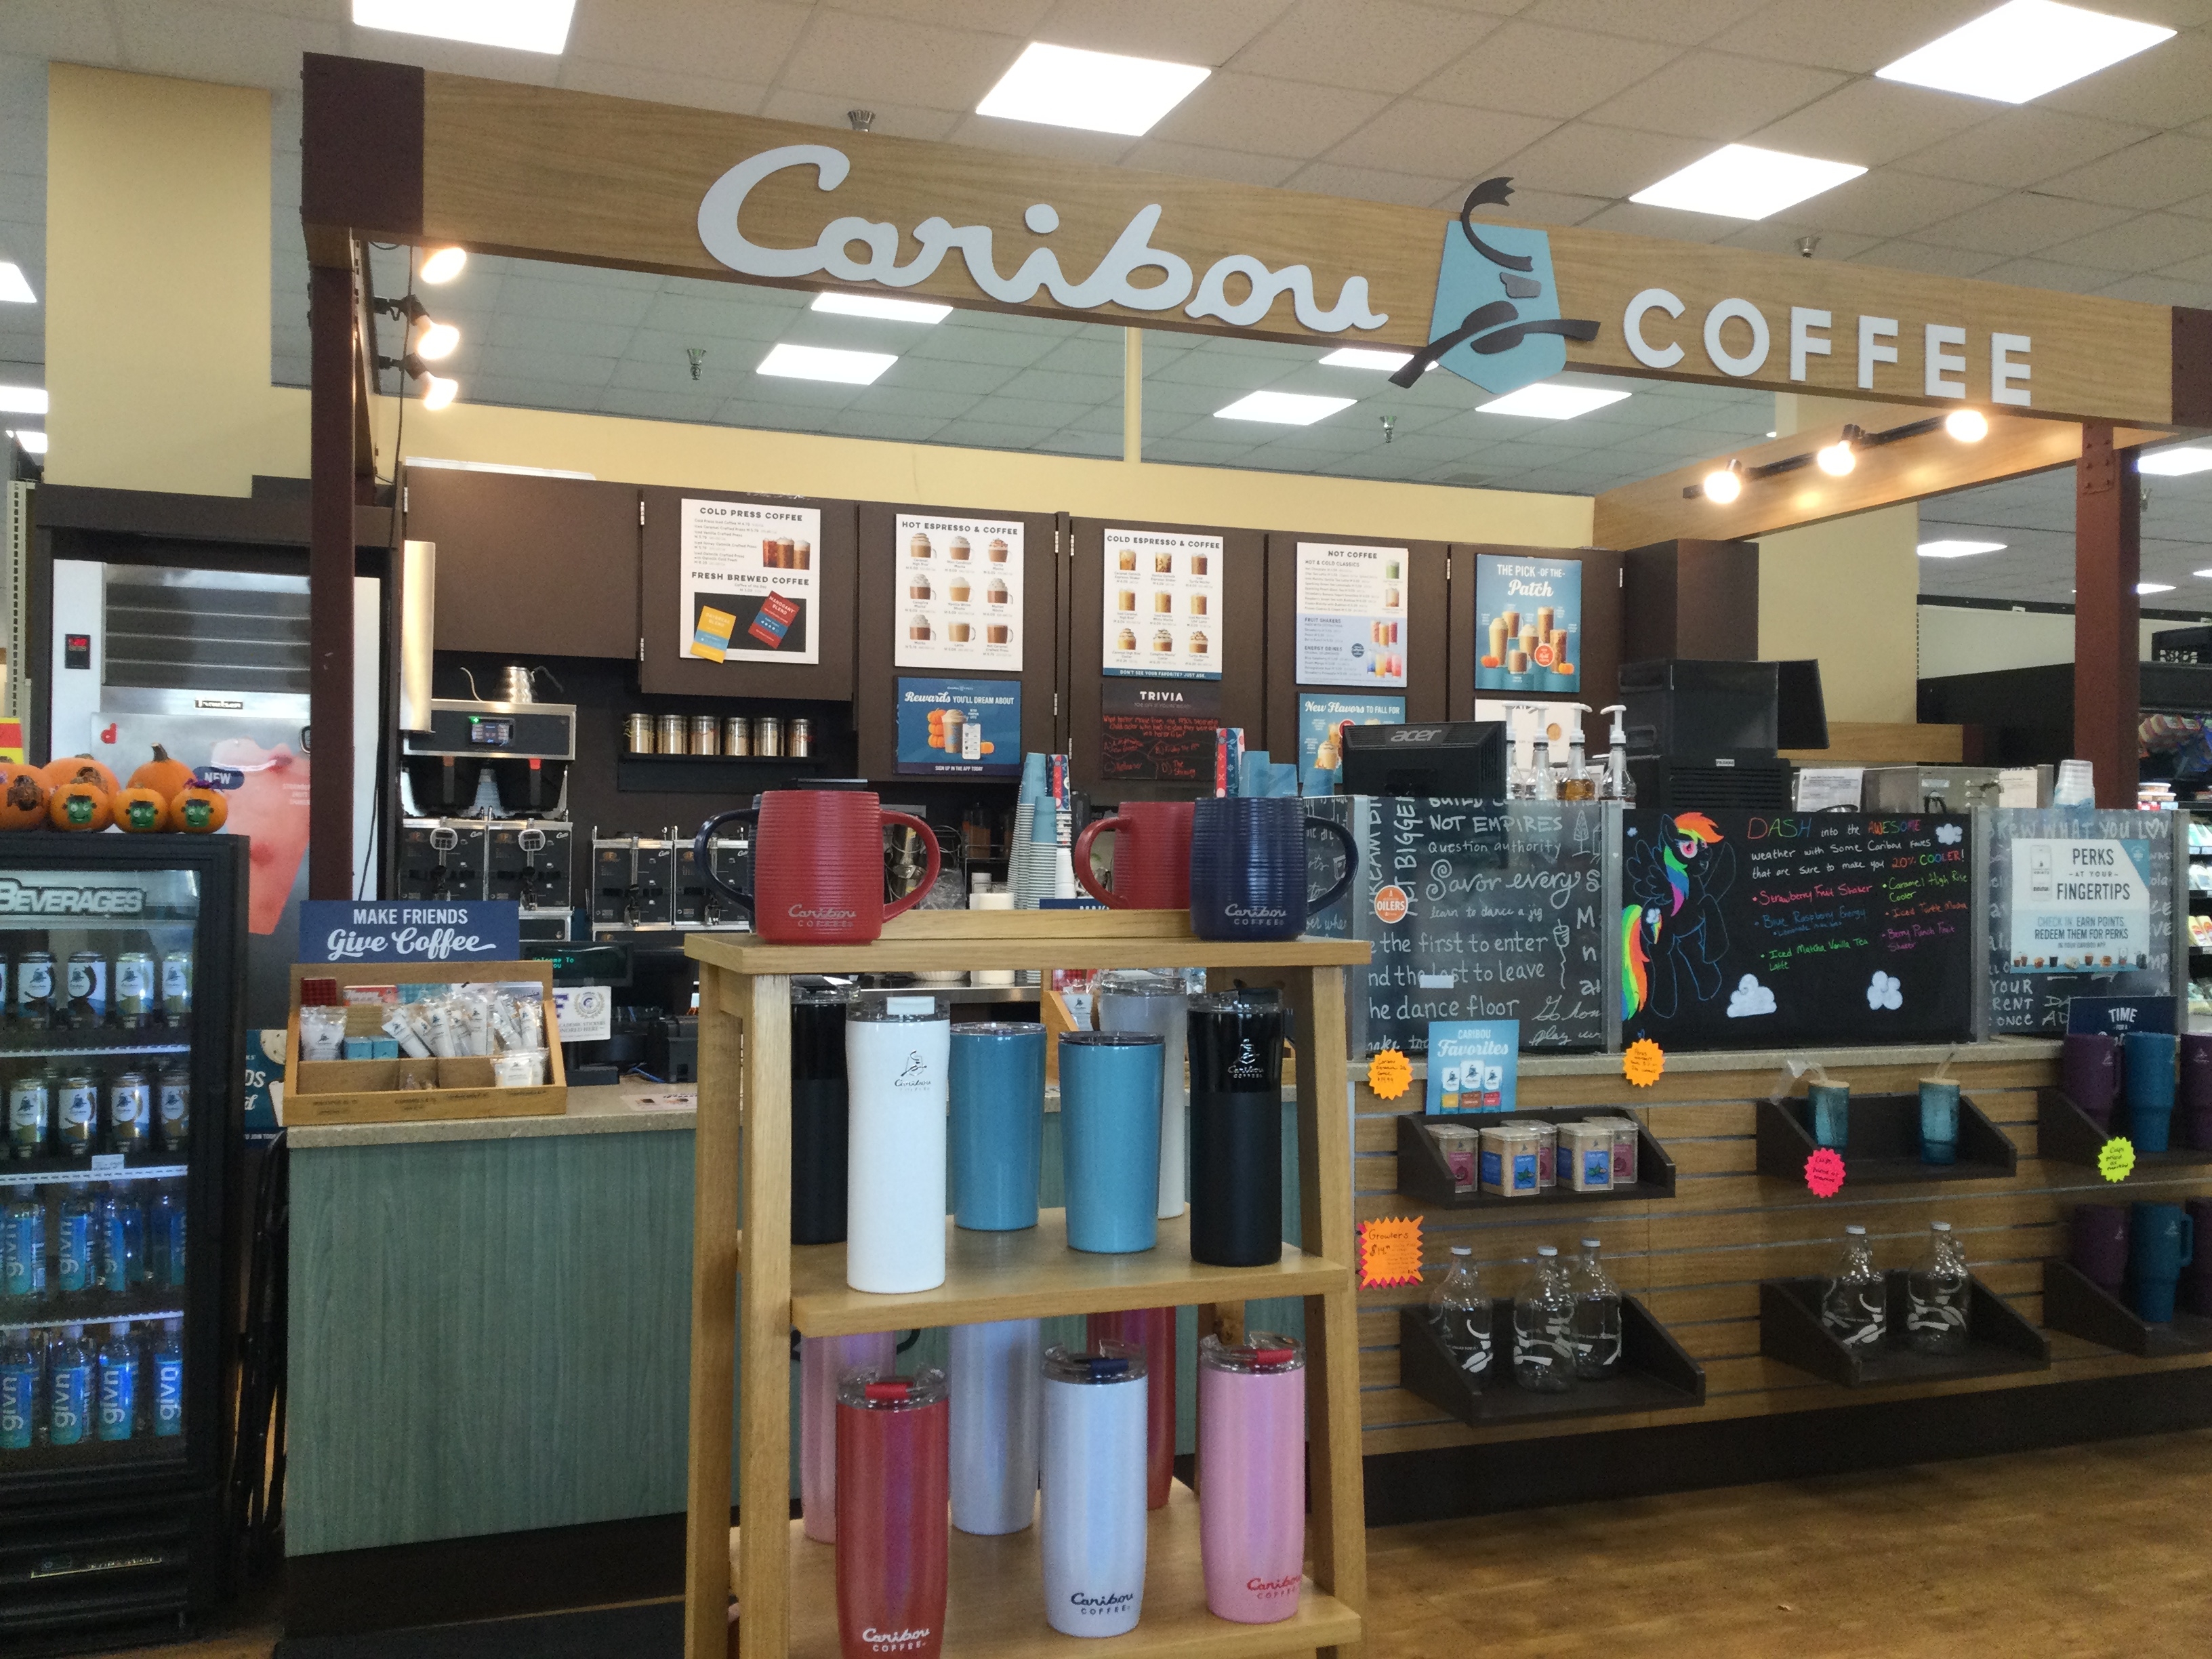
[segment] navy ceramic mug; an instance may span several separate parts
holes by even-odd
[[[1305,813],[1296,797],[1201,799],[1194,805],[1191,841],[1190,918],[1193,933],[1202,939],[1250,942],[1291,940],[1304,933],[1310,910],[1327,908],[1347,891],[1357,869],[1358,848],[1351,833],[1341,825]],[[1318,896],[1309,896],[1306,835],[1314,830],[1334,836],[1342,842],[1346,867],[1341,878]]]

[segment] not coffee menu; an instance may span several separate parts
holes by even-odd
[[[1948,814],[1887,817],[1846,812],[1771,813],[1716,809],[1709,811],[1629,811],[1624,826],[1619,971],[1624,1042],[1647,1036],[1672,1049],[1886,1044],[1966,1039],[1972,1028],[1973,885],[1968,819]]]

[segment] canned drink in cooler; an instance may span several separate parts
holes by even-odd
[[[137,1151],[144,1146],[149,1136],[152,1115],[152,1091],[145,1073],[133,1071],[117,1073],[109,1091],[109,1131],[111,1149],[117,1152]]]
[[[690,721],[690,753],[697,756],[714,757],[720,753],[720,722],[716,715],[695,715]]]
[[[29,1158],[43,1154],[52,1127],[53,1103],[52,1083],[43,1072],[32,1072],[15,1079],[9,1089],[9,1139],[15,1158]]]
[[[100,1087],[98,1077],[88,1073],[72,1073],[63,1079],[56,1100],[55,1109],[58,1138],[63,1154],[74,1158],[89,1158],[97,1136]]]
[[[165,1150],[181,1153],[188,1142],[190,1128],[190,1078],[188,1070],[180,1065],[165,1067],[159,1075],[157,1088],[157,1109],[159,1136]]]
[[[653,717],[648,714],[635,713],[626,718],[624,727],[624,750],[631,755],[650,755],[654,752],[655,735]]]
[[[68,1024],[80,1028],[97,1025],[104,1022],[107,1009],[108,964],[102,951],[87,949],[71,954],[67,965]]]
[[[35,1029],[47,1029],[52,1024],[55,963],[51,952],[41,950],[24,952],[16,961],[15,1013],[19,1024]]]
[[[685,717],[681,714],[662,714],[658,720],[658,752],[664,755],[682,755],[687,751],[689,726]]]
[[[790,721],[788,752],[790,757],[795,758],[811,758],[811,728],[810,719],[798,718]]]
[[[144,951],[120,952],[115,961],[113,1007],[119,1024],[129,1029],[143,1028],[152,1023],[157,992],[158,977],[155,958]]]
[[[163,1013],[173,1024],[189,1018],[192,1009],[194,960],[188,950],[174,950],[163,955],[161,964],[161,994]]]

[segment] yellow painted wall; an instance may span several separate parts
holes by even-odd
[[[304,477],[308,466],[307,396],[269,384],[270,130],[267,93],[54,64],[50,77],[48,228],[49,481],[60,483],[246,495],[254,475]],[[1589,540],[1589,499],[1038,455],[460,404],[434,414],[410,405],[404,433],[409,452],[448,459],[564,468],[626,482],[1350,533],[1574,546]],[[378,400],[379,472],[390,477],[396,408]]]

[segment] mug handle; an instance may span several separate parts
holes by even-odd
[[[2183,1243],[2179,1265],[2185,1267],[2192,1265],[2194,1255],[2194,1217],[2185,1206],[2181,1218],[2183,1231]]]
[[[758,809],[746,808],[726,811],[708,820],[696,833],[691,849],[695,864],[706,886],[736,902],[749,917],[755,914],[754,896],[720,878],[711,866],[710,842],[714,832],[726,823],[740,819],[755,821],[756,834],[753,838],[757,854]]]
[[[1117,830],[1126,827],[1126,821],[1118,814],[1091,821],[1078,836],[1072,853],[1076,879],[1091,896],[1109,908],[1129,908],[1127,902],[1098,884],[1091,864],[1091,849],[1094,839],[1101,834]]]
[[[888,921],[907,911],[921,902],[933,889],[941,871],[941,850],[933,830],[922,820],[904,813],[886,811],[880,814],[883,824],[898,824],[919,830],[925,844],[927,854],[926,868],[922,878],[913,890],[896,902],[887,906],[884,913],[884,920]]]
[[[1358,856],[1357,844],[1347,829],[1332,821],[1311,815],[1304,815],[1304,826],[1307,834],[1317,829],[1334,835],[1342,842],[1346,857],[1345,874],[1321,896],[1308,900],[1309,910],[1325,909],[1344,896],[1357,872]]]

